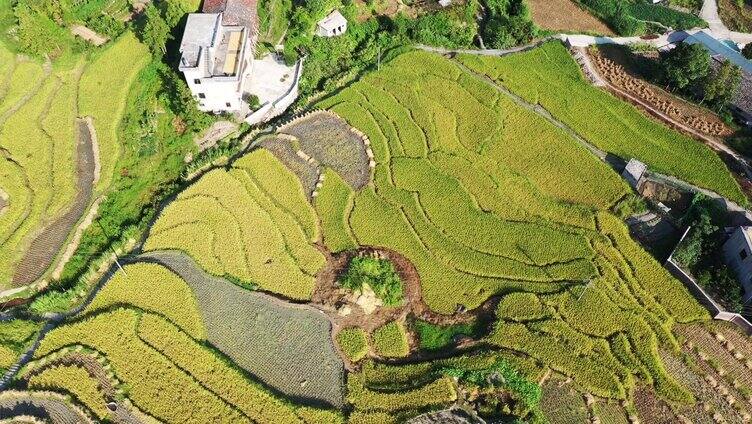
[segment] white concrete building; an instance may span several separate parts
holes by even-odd
[[[316,35],[324,37],[332,37],[341,35],[347,31],[347,21],[343,15],[338,10],[334,10],[325,18],[318,22],[316,31]]]
[[[723,253],[726,264],[733,270],[744,289],[744,294],[742,303],[746,304],[752,300],[752,227],[746,226],[727,229],[730,233],[730,238],[723,244]]]
[[[180,48],[181,56],[179,68],[183,74],[200,110],[207,112],[237,112],[244,108],[243,96],[245,82],[253,69],[253,58],[256,40],[255,3],[247,0],[205,0],[202,13],[189,14]]]

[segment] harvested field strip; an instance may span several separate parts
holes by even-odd
[[[279,130],[282,134],[294,136],[299,149],[321,165],[331,168],[341,176],[353,189],[358,190],[364,187],[370,180],[369,158],[362,137],[352,130],[346,121],[328,111],[313,111],[282,126]]]
[[[84,214],[91,200],[95,176],[95,157],[91,137],[88,133],[88,128],[83,121],[78,121],[78,140],[76,148],[77,156],[75,170],[77,179],[74,198],[66,211],[43,229],[32,241],[22,259],[17,266],[14,276],[14,284],[28,284],[40,278],[52,264],[55,258],[68,238],[71,231]],[[70,198],[62,198],[71,186],[61,175],[54,170],[48,175],[56,180],[59,184],[52,183],[54,197],[49,200],[55,204],[62,199],[70,202]],[[64,147],[65,142],[70,143],[72,139],[65,139],[69,135],[66,129],[74,127],[72,115],[69,120],[61,120],[56,128],[63,132],[63,137],[53,143],[57,151],[59,142],[63,144],[59,150],[70,151]],[[65,168],[53,151],[54,169]],[[63,155],[59,158],[69,166],[68,158]],[[75,100],[75,93],[71,93],[69,100]],[[52,211],[48,210],[46,215],[53,215]],[[57,179],[56,175],[62,178]]]
[[[711,357],[716,362],[717,366],[721,368],[727,373],[740,382],[742,386],[752,390],[752,369],[746,366],[744,360],[736,359],[733,354],[726,349],[708,330],[699,325],[686,325],[677,328],[677,332],[683,336],[698,349],[705,354]]]
[[[577,64],[560,42],[552,42],[532,51],[500,58],[461,56],[462,63],[479,73],[486,75],[502,84],[532,103],[539,103],[557,118],[563,121],[593,144],[626,160],[636,157],[656,170],[712,190],[741,204],[747,203],[739,187],[716,154],[702,144],[649,119],[632,106],[592,86],[584,79]],[[520,69],[529,69],[524,74],[516,71]],[[568,93],[582,93],[573,96]]]
[[[72,344],[81,344],[100,351],[109,359],[118,378],[130,387],[129,396],[138,407],[160,420],[173,422],[200,423],[210,422],[216,417],[222,416],[229,422],[240,422],[244,418],[241,414],[203,387],[164,357],[138,339],[136,332],[139,316],[138,312],[126,309],[117,309],[57,328],[46,335],[35,353],[37,359],[61,347]],[[173,408],[174,399],[180,399],[185,408]],[[159,380],[153,377],[160,376]]]
[[[98,193],[110,186],[116,161],[120,156],[121,145],[117,138],[117,131],[125,109],[127,96],[131,85],[140,71],[148,63],[149,55],[147,47],[139,42],[132,32],[127,32],[96,56],[94,60],[86,69],[80,80],[79,89],[78,106],[80,116],[89,116],[93,118],[98,137],[101,167],[101,177],[94,191]],[[108,95],[102,95],[103,88],[106,87]]]
[[[206,336],[197,302],[191,288],[180,277],[163,267],[156,264],[137,263],[126,266],[109,280],[83,312],[83,314],[91,314],[122,304],[132,305],[142,310],[158,313],[179,327],[193,338],[199,340],[204,340]]]
[[[244,369],[269,386],[291,397],[316,400],[340,407],[344,401],[342,383],[344,368],[330,337],[330,322],[314,308],[289,304],[262,293],[248,291],[225,280],[211,276],[199,268],[190,258],[175,252],[154,252],[142,256],[143,260],[155,261],[164,265],[177,274],[192,287],[197,298],[207,333],[207,340]],[[308,382],[301,386],[302,381]]]
[[[7,390],[0,393],[0,416],[7,417],[13,417],[28,416],[29,406],[43,416],[39,418],[51,420],[54,423],[66,424],[93,423],[83,411],[72,405],[63,395],[55,394],[48,392],[31,392],[27,391],[21,392]]]
[[[142,317],[138,327],[138,334],[140,339],[162,353],[180,368],[186,371],[204,386],[209,388],[229,404],[234,405],[248,417],[257,422],[274,422],[279,419],[285,422],[295,422],[297,419],[292,409],[272,396],[259,385],[250,383],[241,373],[227,365],[224,361],[169,323],[154,315],[147,314]]]
[[[566,32],[570,31],[603,34],[604,35],[614,35],[614,32],[605,24],[571,0],[530,0],[530,5],[533,21],[542,28],[554,31],[562,31]]]
[[[661,352],[661,356],[670,374],[675,378],[684,382],[687,387],[691,390],[698,402],[695,407],[681,412],[694,422],[709,421],[712,417],[712,413],[708,411],[713,411],[721,414],[727,422],[743,422],[741,413],[744,407],[732,407],[717,388],[712,387],[698,372],[699,368],[694,363],[691,367],[685,362],[670,353],[666,352]],[[743,399],[739,399],[736,401],[743,401]],[[709,406],[708,410],[704,409]],[[742,409],[741,411],[736,408]]]
[[[325,178],[323,185],[314,201],[314,205],[320,219],[324,243],[328,249],[334,253],[355,248],[357,245],[353,237],[349,224],[348,219],[354,204],[354,192],[337,173],[327,168],[323,174]]]

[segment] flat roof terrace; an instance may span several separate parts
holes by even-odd
[[[245,41],[245,28],[239,27],[225,30],[219,43],[216,47],[212,72],[213,76],[233,76],[238,74],[240,65],[243,48]]]

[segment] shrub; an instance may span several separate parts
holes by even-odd
[[[403,303],[403,289],[402,282],[393,265],[389,260],[374,258],[366,256],[356,256],[351,259],[343,276],[339,277],[339,282],[342,287],[355,291],[361,291],[364,285],[368,285],[374,292],[378,298],[382,300],[385,306],[397,306]]]
[[[361,328],[348,328],[340,331],[336,337],[337,342],[340,348],[347,357],[353,362],[357,362],[364,358],[368,352],[368,342],[366,333]]]
[[[393,321],[375,330],[372,336],[373,346],[377,354],[387,357],[405,357],[409,352],[409,344],[405,328],[401,322]]]
[[[445,326],[436,325],[422,320],[416,320],[415,325],[420,341],[420,348],[428,350],[439,350],[448,346],[452,343],[455,336],[460,335],[472,336],[475,331],[475,325],[471,323]]]

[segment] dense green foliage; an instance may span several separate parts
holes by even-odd
[[[391,261],[367,256],[355,256],[350,261],[344,274],[340,277],[339,282],[341,286],[353,291],[362,291],[364,285],[368,285],[374,292],[377,297],[382,300],[385,306],[397,306],[403,303],[403,290],[402,283]]]
[[[444,326],[437,325],[426,321],[418,320],[413,323],[418,334],[420,346],[423,349],[434,351],[442,349],[452,344],[454,338],[459,335],[470,336],[474,335],[475,331],[475,327],[473,323],[459,324]]]
[[[696,27],[706,27],[707,23],[694,15],[672,9],[663,5],[656,5],[647,0],[576,0],[590,10],[593,14],[607,22],[618,34],[626,36],[643,34],[650,29],[654,29],[660,32],[664,31],[667,26],[677,30],[690,29]],[[656,21],[660,26],[653,26]]]

